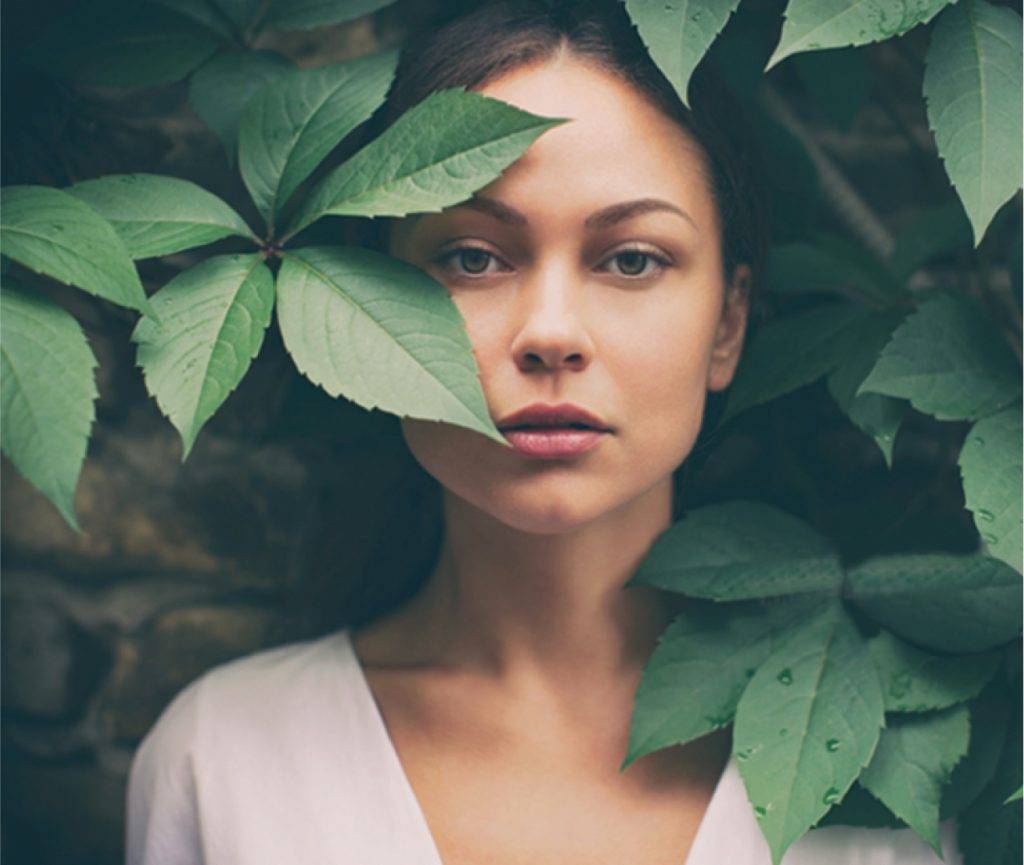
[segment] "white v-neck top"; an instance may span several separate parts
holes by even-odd
[[[443,865],[422,810],[411,787],[352,644],[348,628],[324,637],[262,651],[214,668],[186,687],[169,705],[136,751],[129,777],[126,836],[129,865]],[[713,794],[690,851],[680,865],[770,865],[769,849],[758,827],[734,759],[730,758]],[[781,865],[941,865],[934,852],[910,830],[871,829],[835,826],[812,830],[787,851]],[[962,865],[952,819],[940,827],[946,865]]]

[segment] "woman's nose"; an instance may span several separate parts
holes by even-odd
[[[543,269],[538,268],[534,274],[520,283],[518,300],[519,326],[512,348],[515,361],[521,370],[528,371],[540,368],[581,370],[590,364],[593,354],[593,344],[585,324],[582,306],[586,284],[566,267],[551,266]]]

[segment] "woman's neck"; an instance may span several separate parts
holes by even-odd
[[[636,676],[683,599],[648,586],[623,587],[647,553],[654,539],[671,525],[671,479],[576,531],[551,536],[515,530],[445,490],[444,503],[446,533],[441,554],[423,590],[401,611],[406,630],[430,658],[429,664],[492,678],[515,688],[537,684],[562,691]]]

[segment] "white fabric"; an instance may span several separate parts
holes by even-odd
[[[184,689],[165,710],[136,753],[129,778],[126,833],[127,865],[444,865],[353,648],[347,628],[321,638],[262,651],[214,668]],[[735,760],[729,759],[684,865],[771,865],[768,848],[750,808]],[[813,830],[793,844],[781,865],[940,865],[933,851],[911,831],[836,827]],[[963,865],[956,845],[954,820],[942,824],[945,865]]]

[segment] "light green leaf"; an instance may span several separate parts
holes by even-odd
[[[929,21],[952,0],[902,0],[894,3],[890,0],[789,0],[785,14],[785,20],[779,43],[765,67],[765,72],[788,56],[805,51],[862,45],[900,35],[918,25]]]
[[[873,755],[884,717],[883,700],[878,678],[867,649],[856,628],[837,601],[823,613],[801,623],[761,666],[746,688],[737,707],[732,749],[757,819],[770,848],[773,865],[778,865],[786,849],[814,825],[847,791]]]
[[[239,125],[243,110],[254,95],[269,84],[278,82],[282,76],[294,68],[292,63],[287,57],[269,50],[221,51],[196,71],[189,79],[188,100],[196,114],[223,142],[229,164],[234,165],[237,154]]]
[[[57,16],[51,31],[26,52],[26,59],[49,74],[70,78],[82,83],[124,87],[144,87],[178,81],[212,55],[219,45],[216,35],[193,19],[177,14],[155,3],[123,0],[91,0],[79,3],[68,13]]]
[[[1019,786],[1005,801],[1004,799],[1004,804],[1008,804],[1015,801],[1021,800],[1024,795],[1024,786]]]
[[[405,113],[381,135],[324,178],[314,189],[292,222],[285,239],[325,215],[380,216],[401,216],[415,212],[436,212],[467,199],[473,192],[493,181],[544,132],[566,122],[571,118],[546,118],[525,112],[507,103],[457,87],[433,93]]]
[[[946,708],[976,696],[994,674],[999,662],[999,653],[991,652],[953,657],[933,655],[916,648],[883,630],[868,643],[882,686],[886,712],[922,712]]]
[[[98,394],[93,375],[97,361],[79,324],[68,312],[44,297],[6,279],[0,296],[0,386],[2,450],[21,475],[43,493],[76,532],[81,532],[74,510],[74,495],[95,416],[94,402]]]
[[[939,807],[942,789],[954,767],[967,752],[970,731],[968,711],[965,706],[954,706],[926,714],[895,716],[888,718],[871,761],[859,778],[859,782],[929,843],[941,858],[942,851],[939,835]]]
[[[767,322],[753,338],[744,352],[719,423],[723,423],[746,409],[773,399],[816,381],[833,370],[849,352],[852,335],[870,313],[858,305],[842,303],[817,307]]]
[[[378,408],[402,416],[446,422],[472,429],[508,447],[507,443],[492,421],[479,381],[479,373],[463,319],[443,287],[423,271],[403,261],[365,249],[344,247],[313,247],[286,253],[277,281],[277,316],[284,343],[300,372],[333,396],[341,394],[367,409]]]
[[[906,401],[873,393],[857,394],[858,388],[876,364],[879,355],[895,329],[903,321],[903,313],[896,311],[888,311],[874,315],[857,326],[858,339],[844,342],[849,353],[827,379],[828,389],[837,404],[858,427],[873,438],[881,450],[887,466],[891,468],[894,440],[907,408]]]
[[[125,245],[110,224],[86,204],[66,191],[40,186],[11,186],[0,189],[0,244],[5,255],[32,270],[77,287],[97,296],[148,314],[154,314]]]
[[[261,346],[273,310],[274,292],[273,275],[259,254],[216,256],[180,273],[152,297],[161,315],[161,326],[145,317],[139,321],[131,338],[138,344],[137,365],[142,367],[148,391],[179,432],[183,442],[182,463],[186,459],[201,428],[239,384]]]
[[[696,600],[666,628],[645,668],[635,698],[627,754],[620,771],[645,754],[679,743],[686,743],[730,722],[744,688],[782,635],[795,623],[807,617],[822,598],[801,596],[774,602],[755,601],[724,605]]]
[[[1021,186],[1022,164],[1022,40],[1020,15],[1011,8],[997,7],[980,0],[962,0],[945,11],[936,22],[927,53],[923,86],[929,124],[934,134],[939,154],[971,222],[975,245],[979,244],[996,211]]]
[[[967,507],[973,512],[974,521],[989,553],[1021,571],[1024,536],[1022,529],[1022,503],[1021,490],[1024,479],[1022,472],[1022,410],[1019,404],[975,423],[967,436],[958,459]]]
[[[909,400],[915,408],[940,420],[976,419],[991,414],[1019,397],[1021,387],[1019,366],[1011,350],[1003,343],[974,298],[961,291],[941,291],[930,297],[897,328],[874,368],[859,387],[857,393],[877,393]]]
[[[391,4],[395,0],[272,0],[266,19],[266,25],[280,30],[299,29],[309,29],[326,25],[343,23],[373,12]]]
[[[172,177],[140,173],[108,176],[81,182],[66,190],[84,202],[106,219],[120,236],[132,258],[141,259],[169,254],[209,243],[229,235],[235,235],[259,242],[243,219],[221,199],[192,182]]]
[[[658,537],[626,585],[646,584],[691,596],[718,601],[740,600],[814,591],[835,591],[842,581],[842,572],[836,555],[827,541],[805,522],[779,509],[755,501],[732,501],[693,509]]]
[[[397,50],[367,56],[339,65],[307,70],[295,70],[254,97],[242,115],[239,131],[239,163],[243,178],[260,212],[271,227],[282,206],[329,152],[350,132],[370,117],[383,101],[393,76],[398,56]]]
[[[903,283],[922,267],[937,257],[949,255],[962,248],[970,248],[972,240],[971,227],[962,207],[957,202],[939,207],[916,211],[913,220],[898,233],[895,239],[895,245],[889,264],[895,279]]]
[[[1020,574],[1000,560],[980,555],[909,554],[877,557],[849,570],[846,577],[845,592],[854,603],[879,624],[912,643],[941,651],[959,653],[984,651],[1013,639],[1021,632],[1022,603]]]
[[[648,0],[624,0],[628,14],[656,64],[675,89],[683,103],[689,107],[688,86],[692,73],[739,4],[739,0],[665,0],[659,3]]]

